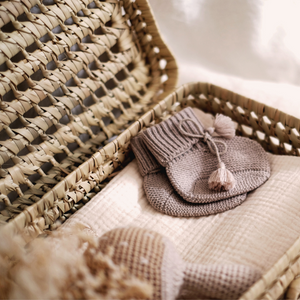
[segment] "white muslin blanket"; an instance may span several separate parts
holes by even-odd
[[[135,159],[124,169],[97,195],[66,222],[62,225],[60,230],[63,230],[79,222],[89,227],[99,236],[108,231],[117,227],[128,226],[136,226],[151,229],[164,235],[172,240],[184,259],[189,262],[207,264],[236,263],[257,267],[263,272],[272,266],[294,242],[300,233],[300,157],[280,156],[269,154],[271,169],[271,177],[267,182],[257,189],[249,193],[245,202],[232,210],[219,214],[205,217],[189,218],[181,218],[168,216],[154,210],[149,204],[145,196],[143,188],[143,178],[140,176]]]

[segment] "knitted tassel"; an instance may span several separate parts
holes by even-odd
[[[214,128],[216,133],[221,137],[223,137],[229,139],[233,138],[235,135],[235,127],[233,121],[227,116],[225,116],[221,114],[217,114],[214,123]]]
[[[233,175],[230,171],[226,169],[225,164],[222,162],[219,163],[219,168],[211,174],[209,179],[208,181],[209,187],[211,190],[218,191],[227,191],[233,188],[235,188],[234,187],[236,183],[235,179]]]

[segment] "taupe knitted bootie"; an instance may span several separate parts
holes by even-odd
[[[141,133],[143,140],[148,148],[162,166],[166,168],[166,172],[171,184],[182,198],[187,201],[195,203],[209,203],[230,198],[235,196],[244,194],[255,189],[265,182],[270,176],[270,167],[267,155],[263,149],[258,143],[247,138],[239,137],[234,137],[234,131],[230,124],[230,118],[223,116],[217,116],[214,127],[204,128],[195,115],[192,109],[188,107],[167,120],[149,128]]]
[[[240,265],[204,265],[192,264],[184,262],[171,241],[165,237],[157,233],[150,230],[139,228],[119,228],[108,232],[101,237],[99,241],[99,251],[105,253],[113,251],[112,259],[115,264],[124,266],[133,276],[150,283],[153,287],[151,299],[163,300],[188,299],[205,299],[209,298],[220,299],[236,299],[254,283],[258,280],[261,275],[259,271],[251,267]]]
[[[143,184],[146,196],[151,206],[158,211],[168,215],[179,217],[197,217],[220,213],[231,209],[241,204],[246,198],[246,194],[235,196],[228,199],[218,201],[209,203],[191,203],[184,200],[175,190],[170,183],[164,168],[160,165],[152,154],[145,145],[140,134],[131,140],[131,145],[137,160],[139,171],[144,178]]]

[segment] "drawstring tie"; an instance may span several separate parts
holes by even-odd
[[[211,153],[217,156],[218,162],[218,169],[211,174],[208,181],[209,189],[217,191],[228,191],[235,187],[236,181],[232,173],[227,169],[225,165],[222,161],[220,156],[227,152],[227,144],[220,140],[215,139],[212,135],[215,131],[219,137],[223,137],[229,139],[233,138],[235,135],[235,131],[234,124],[230,118],[226,116],[218,114],[215,119],[214,123],[214,127],[210,127],[206,129],[201,128],[193,119],[189,118],[182,119],[179,123],[179,129],[182,134],[190,137],[201,138],[207,144],[209,149]],[[188,121],[192,122],[195,125],[199,132],[199,134],[196,134],[185,131],[182,126],[184,122]],[[220,152],[217,144],[223,145],[224,150]]]

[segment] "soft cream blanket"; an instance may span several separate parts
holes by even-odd
[[[248,194],[247,200],[241,205],[232,210],[220,214],[197,218],[178,218],[165,215],[156,211],[149,205],[143,190],[143,180],[138,171],[136,161],[132,162],[97,195],[66,222],[61,228],[61,231],[79,222],[88,226],[99,236],[111,229],[123,226],[137,226],[152,229],[170,238],[175,244],[178,250],[186,261],[205,264],[232,263],[238,263],[256,267],[264,272],[273,265],[295,241],[300,232],[300,203],[299,199],[300,189],[300,161],[299,157],[269,155],[272,173],[271,177],[263,186]]]

